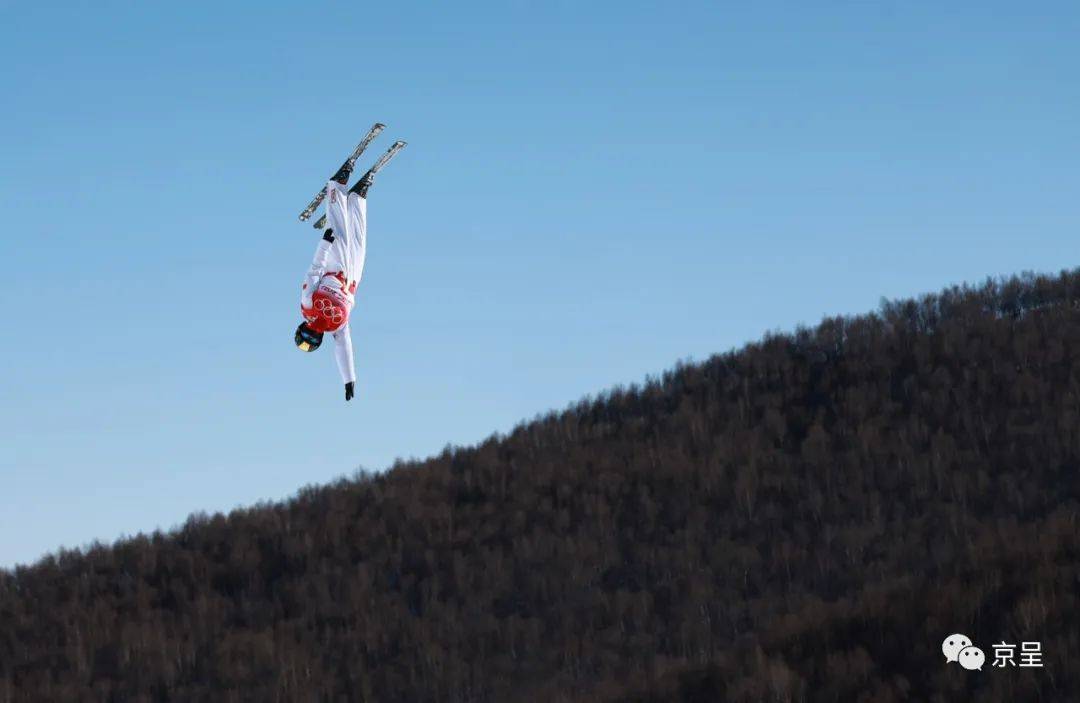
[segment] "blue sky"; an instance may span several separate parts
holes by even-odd
[[[920,2],[578,3],[558,1],[487,3],[0,3],[2,301],[9,317],[0,336],[0,566],[33,560],[46,551],[178,524],[189,514],[285,497],[303,485],[479,439],[611,385],[638,381],[685,358],[702,359],[778,329],[875,308],[879,301],[1021,270],[1055,271],[1077,265],[1080,11],[1075,3]],[[292,348],[298,286],[317,239],[295,215],[375,120],[389,124],[366,161],[400,137],[411,144],[378,180],[369,200],[370,252],[353,322],[359,378],[357,399],[346,405],[330,352],[304,356]]]

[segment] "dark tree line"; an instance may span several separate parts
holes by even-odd
[[[835,319],[762,341],[522,424],[507,436],[331,486],[308,488],[286,503],[192,518],[180,529],[49,556],[35,565],[0,573],[0,701],[731,701],[1076,700],[1080,697],[1080,616],[1080,269],[1052,277],[1027,275],[882,305],[877,314]],[[987,650],[998,641],[1041,641],[1045,668],[969,671],[943,661],[941,639],[961,631]]]

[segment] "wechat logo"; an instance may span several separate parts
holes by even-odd
[[[985,653],[979,648],[974,646],[967,636],[960,634],[954,634],[945,638],[942,644],[942,650],[947,662],[959,663],[965,670],[981,670],[985,660]]]

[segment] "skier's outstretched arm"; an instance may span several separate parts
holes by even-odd
[[[350,330],[350,326],[347,322],[341,329],[332,333],[335,343],[335,357],[345,388],[346,401],[351,400],[356,379],[354,364],[353,349]]]

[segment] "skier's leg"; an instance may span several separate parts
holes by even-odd
[[[327,223],[327,231],[332,231],[335,238],[339,237],[347,239],[351,235],[350,226],[349,200],[356,197],[349,194],[345,185],[335,180],[330,180],[327,185],[326,211]]]
[[[367,203],[366,198],[361,196],[357,192],[350,191],[348,198],[348,211],[350,234],[350,242],[359,247],[364,247],[366,243],[366,213]]]
[[[349,234],[347,239],[342,239],[341,243],[345,248],[342,258],[346,268],[346,275],[352,286],[359,284],[364,272],[364,262],[367,252],[367,200],[356,193],[350,191],[348,212],[349,216]]]

